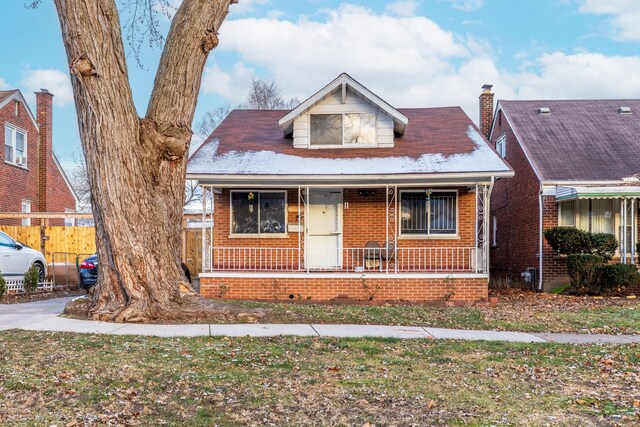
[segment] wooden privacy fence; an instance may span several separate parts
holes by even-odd
[[[91,254],[96,251],[95,242],[95,227],[71,226],[6,226],[0,225],[0,230],[6,233],[15,239],[43,253],[48,263],[53,262],[53,253],[64,253]],[[60,258],[56,258],[55,262],[60,262]]]
[[[29,214],[11,213],[0,213],[0,218],[18,218],[22,216],[33,218],[41,218],[40,225],[25,226],[17,225],[0,225],[0,230],[6,233],[15,239],[43,253],[48,263],[75,264],[77,255],[81,259],[96,252],[95,237],[95,228],[91,226],[53,226],[47,225],[46,218],[72,217],[81,218],[87,218],[91,214],[75,214],[33,213]],[[185,215],[185,223],[183,229],[183,239],[182,260],[190,269],[192,277],[197,277],[201,271],[202,249],[201,228],[186,228],[186,218],[200,218],[200,215]]]

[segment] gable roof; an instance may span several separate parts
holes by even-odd
[[[4,108],[9,102],[13,100],[17,100],[21,102],[24,106],[32,122],[36,129],[40,129],[39,128],[38,124],[28,104],[19,89],[13,89],[15,90],[0,91],[0,109]]]
[[[287,177],[299,176],[318,180],[333,176],[375,176],[382,179],[382,175],[435,174],[475,174],[502,176],[513,176],[512,170],[481,135],[467,115],[458,107],[441,108],[419,108],[398,110],[412,122],[402,137],[396,137],[394,147],[384,148],[346,148],[310,149],[294,148],[291,139],[284,136],[277,121],[289,112],[281,110],[234,110],[189,159],[187,170],[190,179],[215,179],[222,181],[233,175],[240,177],[252,176]]]
[[[369,102],[376,106],[394,121],[394,131],[399,134],[403,134],[408,122],[408,118],[399,111],[383,100],[358,82],[346,73],[342,73],[335,79],[281,118],[279,124],[283,132],[288,135],[293,132],[293,123],[295,119],[332,94],[339,90],[348,87]]]
[[[530,162],[541,180],[551,182],[574,181],[590,182],[609,181],[617,181],[640,173],[640,100],[552,100],[530,101],[509,101],[499,100],[495,116],[501,111],[511,126]],[[620,107],[630,107],[631,114],[622,114],[618,111]],[[549,114],[538,114],[539,108],[549,108]]]

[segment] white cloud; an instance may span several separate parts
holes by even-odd
[[[0,90],[2,90],[9,89],[9,85],[4,79],[0,78]]]
[[[486,0],[444,0],[451,4],[455,8],[467,12],[471,12],[476,10],[484,6]]]
[[[580,12],[584,13],[610,16],[608,21],[611,28],[612,36],[616,39],[622,41],[636,41],[640,40],[640,1],[636,0],[583,0],[579,8]]]
[[[595,98],[640,98],[640,74],[636,72],[640,67],[640,56],[608,56],[596,53],[580,53],[569,55],[559,52],[555,52],[543,55],[536,60],[540,70],[537,72],[525,72],[504,77],[517,91],[517,97],[522,99]]]
[[[284,96],[304,100],[342,72],[346,72],[396,107],[426,107],[460,105],[473,120],[477,122],[479,94],[484,83],[494,84],[497,99],[586,98],[640,97],[640,56],[623,57],[584,52],[568,54],[560,52],[534,54],[522,59],[526,65],[521,70],[507,71],[499,68],[493,58],[495,50],[486,41],[458,35],[445,30],[426,17],[381,15],[360,6],[344,5],[334,11],[328,11],[318,18],[301,17],[295,22],[273,18],[246,18],[229,20],[222,29],[219,50],[240,56],[240,61],[228,69],[219,64],[207,68],[203,83],[204,92],[220,94],[234,103],[245,99],[254,69],[277,82]]]
[[[203,93],[219,95],[234,105],[247,101],[246,100],[252,77],[256,74],[252,70],[248,68],[242,63],[236,63],[229,72],[222,69],[216,64],[206,67],[203,74],[201,89]]]
[[[27,70],[22,81],[23,92],[30,102],[33,98],[33,92],[38,91],[43,88],[47,89],[54,94],[53,104],[61,107],[73,102],[73,93],[71,84],[68,75],[61,71],[53,69],[38,69],[36,70]]]
[[[230,13],[230,16],[237,15],[241,15],[250,13],[255,12],[256,6],[269,4],[271,0],[241,0],[236,4],[232,4],[229,9]]]
[[[396,0],[385,7],[386,12],[392,15],[403,17],[407,17],[414,16],[419,6],[418,0]]]

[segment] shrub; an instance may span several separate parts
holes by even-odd
[[[618,247],[618,241],[614,235],[606,233],[591,233],[571,227],[556,227],[544,231],[545,238],[551,247],[562,255],[579,254],[593,254],[601,256],[606,260],[612,259]]]
[[[6,282],[6,281],[4,277],[0,271],[0,299],[1,301],[7,291]]]
[[[551,247],[558,252],[563,255],[590,253],[590,244],[587,232],[573,227],[555,227],[550,229],[545,230],[544,234],[545,238]]]
[[[615,254],[618,247],[618,242],[615,236],[611,234],[605,233],[596,233],[592,234],[587,234],[590,241],[590,253],[598,255],[603,257],[607,261],[611,260]]]
[[[24,288],[27,293],[34,292],[37,288],[38,283],[39,279],[39,272],[38,268],[33,265],[27,270],[24,276]]]
[[[567,257],[567,270],[571,280],[571,284],[575,291],[579,295],[585,295],[597,286],[600,268],[604,262],[604,258],[598,255],[588,254],[572,254]]]
[[[640,283],[640,276],[635,265],[625,264],[610,264],[601,266],[599,270],[599,280],[602,293],[608,295],[623,295],[629,287],[634,285]]]

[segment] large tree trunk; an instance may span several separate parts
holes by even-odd
[[[230,0],[184,0],[173,20],[162,55],[146,117],[140,119],[135,108],[129,82],[118,12],[114,0],[55,0],[69,63],[82,145],[86,159],[92,193],[91,199],[95,221],[100,273],[93,297],[90,315],[95,319],[121,321],[144,321],[162,318],[175,318],[177,311],[190,311],[185,294],[193,293],[180,268],[181,229],[186,163],[192,123],[203,70],[208,54],[217,44],[217,31],[227,14]]]

